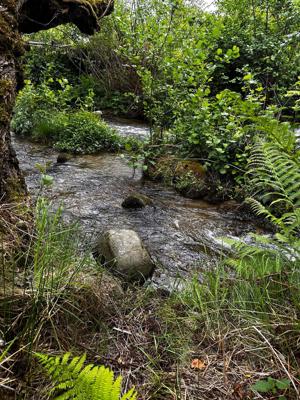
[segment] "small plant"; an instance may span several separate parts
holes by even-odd
[[[55,356],[50,356],[38,353],[36,356],[49,375],[54,385],[51,394],[62,393],[54,399],[69,400],[67,399],[88,400],[137,400],[137,394],[134,387],[122,395],[121,390],[122,377],[114,378],[114,373],[109,369],[103,366],[98,366],[91,364],[84,366],[86,355],[79,357],[70,358],[70,353],[66,353],[63,357]]]
[[[252,390],[259,393],[266,393],[279,394],[284,390],[285,390],[289,389],[291,382],[290,380],[286,379],[275,379],[271,377],[268,377],[267,380],[260,380],[258,381],[253,385],[251,387]],[[283,395],[279,395],[278,400],[286,400],[286,397]]]

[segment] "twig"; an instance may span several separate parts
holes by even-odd
[[[284,364],[273,347],[269,341],[257,327],[253,326],[254,330],[263,338],[265,342],[268,346],[274,355],[278,360],[285,372],[292,384],[298,396],[299,396],[299,392],[297,388],[293,378],[289,372],[286,368]]]
[[[131,335],[133,334],[129,331],[125,330],[115,327],[114,326],[113,330],[123,333],[130,335]]]

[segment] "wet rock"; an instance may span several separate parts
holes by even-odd
[[[65,153],[59,153],[57,157],[57,162],[58,164],[62,164],[67,162],[72,158],[71,154]]]
[[[125,229],[115,230],[112,229],[104,232],[97,242],[94,249],[94,255],[97,261],[104,263],[104,266],[109,268],[112,273],[126,281],[132,282],[135,281],[143,282],[150,276],[154,268],[154,265],[138,234],[134,231]]]
[[[128,209],[132,209],[143,208],[147,206],[153,206],[153,200],[148,197],[139,193],[132,193],[126,197],[122,203],[122,207]]]
[[[94,111],[94,114],[98,116],[100,119],[103,115],[103,112],[101,110],[98,110]]]

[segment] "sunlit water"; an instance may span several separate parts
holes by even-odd
[[[35,165],[49,163],[48,174],[54,177],[54,185],[46,192],[55,205],[64,204],[66,218],[70,220],[78,220],[91,244],[102,231],[112,228],[126,228],[135,230],[139,233],[157,267],[152,279],[152,285],[169,288],[175,285],[181,285],[187,278],[213,267],[216,260],[222,257],[222,237],[241,237],[256,229],[251,222],[242,220],[238,206],[233,203],[226,203],[220,206],[210,205],[202,201],[183,198],[173,190],[158,183],[143,180],[140,170],[133,175],[133,171],[127,164],[126,160],[119,155],[106,153],[95,155],[75,156],[64,164],[56,164],[57,152],[46,147],[15,138],[15,146],[21,166],[26,176],[27,185],[33,195],[38,193],[40,176]],[[150,134],[148,127],[137,122],[118,120],[109,123],[123,135],[131,135],[143,138]],[[137,191],[151,198],[155,206],[137,210],[127,210],[120,207],[123,200],[131,191]]]

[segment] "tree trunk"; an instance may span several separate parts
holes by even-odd
[[[22,53],[22,46],[20,37],[17,32],[17,25],[15,15],[16,10],[14,1],[4,0],[0,0],[0,203],[6,201],[13,200],[26,194],[26,187],[24,179],[20,171],[18,162],[14,151],[11,144],[10,125],[11,116],[15,100],[17,84],[18,64],[17,59]]]

